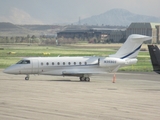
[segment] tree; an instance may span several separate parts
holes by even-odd
[[[31,38],[34,39],[37,37],[34,35],[33,34]]]
[[[10,39],[12,43],[15,43],[15,37],[11,37]]]
[[[9,38],[7,36],[5,37],[6,43],[9,43]]]
[[[20,37],[16,36],[15,40],[16,38],[16,43],[20,43],[21,39]]]
[[[30,37],[30,35],[27,35],[28,40]]]

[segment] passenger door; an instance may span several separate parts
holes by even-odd
[[[39,61],[37,59],[33,59],[32,62],[32,74],[38,74],[39,72]]]

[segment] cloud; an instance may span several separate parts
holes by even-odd
[[[16,24],[43,24],[43,22],[41,22],[41,21],[34,18],[30,16],[31,15],[26,12],[22,10],[16,8],[12,8],[9,14],[4,16],[0,16],[0,22],[10,22]]]

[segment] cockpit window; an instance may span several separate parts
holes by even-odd
[[[17,63],[18,64],[30,64],[30,60],[22,60]]]

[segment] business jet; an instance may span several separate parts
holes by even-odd
[[[155,45],[148,45],[148,47],[149,51],[152,64],[153,68],[153,72],[154,71],[159,74],[160,74],[160,52],[159,48]]]
[[[74,76],[79,77],[80,81],[90,81],[90,76],[97,74],[112,73],[114,73],[121,67],[134,64],[137,63],[137,58],[136,58],[139,52],[143,42],[151,39],[151,37],[143,35],[135,34],[133,34],[129,36],[125,42],[120,48],[114,55],[110,55],[107,57],[100,57],[94,56],[86,57],[88,56],[82,57],[35,57],[25,58],[21,60],[17,63],[7,68],[3,71],[5,73],[19,75],[23,74],[26,75],[25,80],[29,80],[30,75],[33,74],[43,75],[64,76]]]

